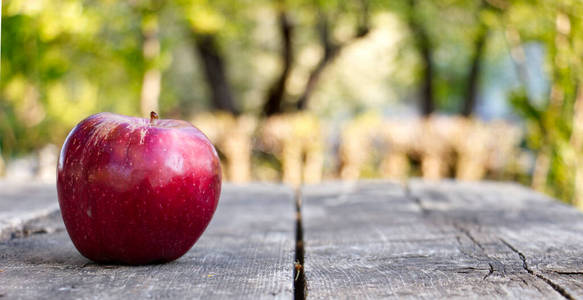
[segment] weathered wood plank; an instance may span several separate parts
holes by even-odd
[[[547,227],[555,221],[547,217],[539,221],[539,216],[529,217],[528,211],[552,208],[583,221],[582,216],[570,209],[548,200],[541,201],[547,206],[523,207],[512,202],[513,197],[505,197],[485,186],[480,190],[482,196],[491,199],[491,209],[500,215],[490,214],[489,222],[468,230],[463,220],[477,220],[484,214],[484,206],[473,205],[477,199],[460,192],[460,198],[468,200],[463,203],[463,212],[449,216],[433,211],[440,207],[444,211],[448,210],[446,203],[450,198],[448,192],[438,192],[428,189],[420,191],[424,184],[417,181],[410,189],[396,184],[380,182],[336,183],[306,187],[302,189],[302,202],[303,240],[305,247],[305,267],[309,298],[380,298],[387,297],[436,298],[555,298],[560,299],[564,297],[545,281],[526,271],[517,252],[504,244],[496,232],[490,232],[485,226],[513,221],[507,219],[513,214],[524,214],[532,231],[548,230],[547,239],[556,234],[555,240],[536,239],[532,244],[525,239],[519,250],[523,252],[533,269],[541,265],[571,266],[577,271],[576,263],[557,262],[558,257],[548,256],[548,250],[565,236],[573,236],[577,230],[555,227]],[[504,237],[507,242],[517,246],[525,224],[518,222],[513,227],[507,227]],[[565,256],[561,260],[576,262],[580,256]],[[579,242],[564,242],[559,245],[569,245],[570,249]],[[482,234],[477,242],[474,230]],[[562,254],[566,251],[555,249]],[[572,249],[571,254],[579,253]]]
[[[583,298],[583,224],[583,214],[571,207],[558,202],[519,185],[499,183],[466,183],[442,182],[438,184],[418,181],[414,181],[410,184],[413,195],[432,219],[452,224],[466,235],[471,238],[473,243],[484,250],[490,261],[495,260],[503,253],[511,253],[522,265],[522,273],[529,274],[531,278],[545,283],[565,298]],[[504,270],[495,268],[490,279],[505,277]]]
[[[0,181],[0,241],[9,238],[13,235],[23,235],[22,228],[26,223],[39,218],[45,217],[51,213],[58,210],[58,206],[55,185],[43,183],[24,183],[5,181]]]
[[[290,299],[293,294],[293,277],[292,273],[295,245],[294,229],[295,221],[293,193],[290,189],[277,185],[259,185],[239,186],[225,185],[217,212],[205,234],[186,255],[176,261],[165,264],[144,266],[97,265],[82,257],[74,248],[64,229],[59,214],[52,214],[49,219],[39,220],[28,225],[33,230],[50,226],[61,228],[50,234],[36,234],[23,238],[16,238],[0,243],[0,294],[6,298],[31,299],[126,299],[165,298],[281,298]]]

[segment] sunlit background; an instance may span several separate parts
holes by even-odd
[[[54,180],[57,153],[67,133],[77,122],[94,113],[104,111],[145,116],[153,109],[164,118],[187,119],[203,130],[216,145],[223,161],[224,178],[236,182],[263,180],[283,181],[292,185],[332,179],[385,178],[401,180],[414,176],[435,179],[452,177],[462,180],[513,180],[583,208],[583,3],[578,0],[413,0],[391,1],[369,0],[281,0],[277,1],[129,0],[3,0],[2,4],[0,106],[0,174],[11,180]]]

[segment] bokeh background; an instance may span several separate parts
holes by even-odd
[[[417,175],[428,179],[455,178],[462,180],[513,180],[583,208],[583,3],[578,0],[345,0],[215,0],[125,0],[3,0],[2,5],[0,91],[0,174],[10,180],[54,180],[57,153],[71,127],[84,118],[100,111],[147,116],[152,109],[163,117],[189,120],[204,131],[219,148],[225,178],[230,181],[275,180],[294,185],[331,179],[386,178],[401,180]]]

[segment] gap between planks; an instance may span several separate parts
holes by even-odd
[[[304,270],[304,245],[303,236],[302,211],[302,199],[301,186],[296,188],[295,195],[296,221],[296,237],[295,260],[293,265],[294,291],[294,300],[302,300],[306,299],[307,291],[307,283]]]

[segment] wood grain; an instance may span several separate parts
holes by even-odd
[[[582,251],[576,247],[583,244],[583,215],[570,208],[515,185],[503,184],[467,184],[452,182],[427,183],[420,181],[411,182],[409,186],[380,181],[352,183],[334,183],[303,187],[302,192],[302,213],[305,253],[305,270],[308,287],[307,294],[309,299],[340,298],[383,298],[388,297],[411,298],[489,298],[560,299],[581,296]]]
[[[171,263],[136,267],[116,265],[97,265],[82,257],[74,248],[63,228],[59,213],[53,213],[47,218],[27,224],[33,231],[48,227],[58,228],[51,233],[33,234],[23,238],[14,238],[0,243],[0,294],[8,299],[124,299],[171,298],[175,299],[190,298],[246,298],[250,299],[277,298],[290,299],[293,295],[293,278],[292,273],[295,244],[294,232],[295,216],[293,193],[290,189],[279,185],[257,184],[244,186],[225,185],[217,212],[205,234],[185,256]]]

